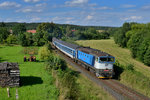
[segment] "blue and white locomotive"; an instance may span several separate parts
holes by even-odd
[[[53,38],[52,41],[53,45],[62,52],[64,53],[71,58],[76,62],[82,64],[83,68],[84,67],[95,74],[98,78],[112,78],[114,74],[113,65],[115,62],[115,57],[114,57],[107,53],[103,52],[99,50],[94,49],[89,47],[82,47],[78,45],[73,44],[62,41],[55,38]]]

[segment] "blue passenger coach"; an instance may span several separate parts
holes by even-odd
[[[61,51],[67,55],[72,58],[75,58],[76,56],[76,48],[80,47],[79,46],[74,44],[69,43],[59,40],[55,38],[53,38],[53,45],[57,46],[55,47],[57,48]]]

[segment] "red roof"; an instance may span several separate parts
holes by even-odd
[[[27,30],[27,32],[32,33],[36,33],[36,30]]]
[[[72,30],[72,32],[75,32],[77,30]]]

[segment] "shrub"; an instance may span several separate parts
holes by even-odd
[[[16,36],[11,34],[11,35],[8,36],[6,40],[7,42],[7,44],[16,44],[17,42],[17,37]]]
[[[59,57],[54,55],[54,54],[51,53],[46,62],[46,70],[51,71],[53,73],[55,70],[56,78],[59,82],[56,82],[60,84],[59,88],[67,89],[68,90],[64,90],[62,91],[66,92],[65,97],[65,99],[73,100],[77,100],[79,96],[79,87],[77,83],[76,82],[76,77],[78,76],[76,72],[71,70],[72,69],[67,68],[67,65],[65,61]]]
[[[127,65],[126,69],[132,71],[134,70],[134,66],[132,64],[128,64],[130,65]]]
[[[47,60],[49,57],[50,56],[50,52],[46,46],[42,46],[44,47],[41,47],[38,53],[40,59],[43,60]]]
[[[66,62],[57,56],[55,56],[55,55],[51,53],[47,59],[46,64],[46,69],[50,70],[54,69],[55,70],[62,69],[60,70],[65,70],[67,66]]]

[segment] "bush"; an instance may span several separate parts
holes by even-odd
[[[55,56],[55,55],[51,53],[48,58],[46,62],[46,69],[50,71],[50,70],[54,69],[55,70],[62,69],[60,70],[65,70],[67,66],[66,62],[57,56]]]
[[[6,42],[7,40],[7,44],[16,44],[17,42],[17,37],[16,36],[11,34],[11,35],[8,36]]]
[[[134,70],[134,66],[132,64],[128,64],[130,65],[127,65],[126,69],[132,71]]]
[[[41,47],[38,53],[40,59],[43,60],[47,60],[49,58],[50,54],[50,50],[47,50],[49,49],[45,46]]]
[[[65,90],[62,91],[66,92],[65,97],[65,99],[73,100],[77,100],[79,96],[79,87],[77,83],[76,82],[76,77],[78,76],[76,72],[71,70],[72,69],[67,68],[67,65],[65,61],[51,53],[46,62],[46,70],[51,71],[53,73],[55,70],[55,73],[57,77],[56,77],[59,82],[56,82],[60,84],[59,88],[63,88],[64,89],[65,87]],[[69,82],[68,80],[69,78]]]

